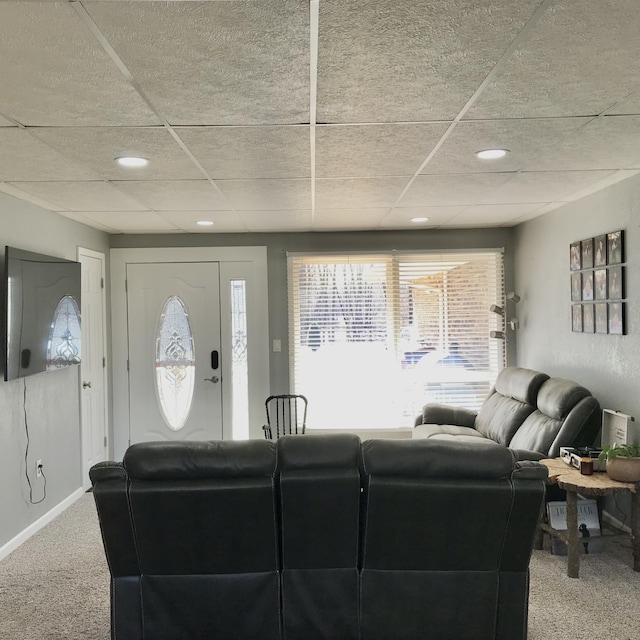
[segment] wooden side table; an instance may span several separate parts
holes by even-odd
[[[604,472],[595,472],[590,476],[581,474],[579,470],[567,464],[560,458],[540,460],[549,469],[549,482],[554,483],[566,491],[567,501],[567,530],[565,534],[540,521],[540,528],[557,537],[567,544],[568,554],[567,575],[572,578],[579,578],[580,554],[580,541],[578,535],[577,502],[578,494],[585,496],[601,496],[608,495],[618,492],[630,492],[632,496],[631,531],[633,562],[633,571],[640,571],[640,493],[638,489],[638,484],[620,482],[613,480]]]

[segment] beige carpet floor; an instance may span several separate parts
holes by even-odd
[[[109,579],[92,494],[84,496],[0,563],[0,640],[109,640]],[[529,640],[640,640],[640,574],[632,571],[629,541],[607,541],[604,553],[582,557],[581,578],[572,580],[566,576],[566,558],[550,554],[548,550],[534,551],[531,563],[531,585],[529,619]]]

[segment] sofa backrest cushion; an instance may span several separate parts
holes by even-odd
[[[569,380],[558,378],[550,378],[542,386],[538,395],[538,407],[523,423],[509,443],[510,448],[534,451],[553,457],[558,457],[560,446],[575,446],[592,445],[600,425],[600,405],[587,389]]]
[[[512,437],[525,420],[535,409],[538,392],[544,382],[550,378],[546,374],[533,370],[517,367],[507,367],[500,372],[491,393],[480,409],[475,424],[475,428],[486,437],[508,447]]]

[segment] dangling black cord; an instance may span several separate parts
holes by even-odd
[[[38,504],[44,501],[46,497],[46,477],[41,467],[40,471],[44,479],[43,496],[40,500],[36,501],[33,500],[33,489],[28,472],[28,456],[30,440],[28,426],[26,402],[26,379],[23,378],[23,408],[26,438],[25,461],[25,474],[29,489],[29,499],[31,504]]]

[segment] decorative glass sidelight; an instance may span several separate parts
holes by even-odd
[[[65,295],[60,300],[54,312],[50,327],[47,345],[47,352],[46,371],[52,371],[73,364],[80,363],[81,328],[79,307],[75,299],[69,295]]]
[[[231,302],[232,348],[232,358],[231,362],[232,374],[232,436],[236,440],[249,438],[248,385],[247,334],[246,280],[231,280],[230,284]]]
[[[175,431],[181,430],[186,421],[192,404],[195,382],[194,340],[188,313],[184,303],[178,295],[172,295],[166,301],[161,313],[156,339],[156,355],[155,360],[157,393],[162,414],[168,426]]]

